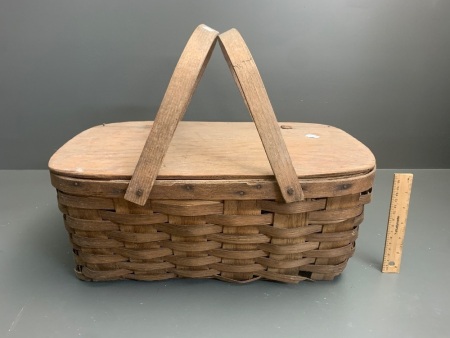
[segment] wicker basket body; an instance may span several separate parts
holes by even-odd
[[[164,141],[165,149],[158,144],[154,150],[145,152],[165,137],[165,133],[157,135],[165,121],[115,123],[91,128],[72,139],[55,153],[49,163],[52,183],[58,192],[58,202],[73,248],[76,265],[75,273],[80,279],[96,281],[121,279],[158,280],[182,277],[195,278],[214,278],[228,281],[247,282],[261,278],[283,282],[294,283],[307,279],[330,280],[341,273],[353,253],[364,206],[370,199],[375,170],[375,160],[369,149],[348,134],[336,128],[316,124],[286,123],[280,124],[267,118],[267,112],[262,112],[262,120],[245,84],[244,78],[239,83],[255,123],[182,122],[171,129],[169,141]],[[154,174],[153,180],[146,177],[143,184],[132,190],[141,167]],[[148,163],[150,158],[158,158],[158,152],[162,153],[159,163]],[[128,196],[142,199],[140,204]],[[228,49],[225,35],[223,48]],[[234,66],[239,72],[243,67]]]

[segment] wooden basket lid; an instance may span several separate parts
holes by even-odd
[[[273,178],[273,174],[254,124],[250,122],[183,122],[179,124],[159,172],[158,179],[230,179]],[[123,122],[102,125],[91,128],[74,137],[59,149],[51,158],[49,162],[50,171],[63,176],[98,179],[130,179],[133,173],[141,152],[153,122]],[[375,168],[375,158],[368,148],[350,135],[337,128],[325,125],[302,123],[279,123],[284,138],[296,172],[299,178],[318,178],[354,175],[365,173]]]

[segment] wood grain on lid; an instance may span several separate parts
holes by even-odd
[[[254,124],[250,122],[187,122],[181,121],[176,131],[157,179],[229,179],[252,178],[273,178],[273,174]],[[152,122],[123,122],[102,125],[91,128],[81,133],[62,146],[52,157],[49,162],[49,168],[53,172],[64,176],[103,179],[129,179],[133,173],[141,152],[150,130]],[[324,125],[300,123],[280,123],[280,128],[297,174],[300,178],[345,176],[367,172],[375,167],[375,158],[369,149],[356,139],[339,129]]]

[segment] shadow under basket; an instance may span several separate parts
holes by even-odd
[[[189,41],[181,57],[154,122],[127,122],[106,124],[86,130],[63,145],[51,158],[49,164],[52,185],[57,189],[58,204],[73,247],[77,278],[89,281],[127,279],[153,281],[174,278],[210,278],[243,283],[263,279],[292,283],[307,280],[331,280],[342,272],[353,253],[365,203],[369,203],[375,172],[375,158],[366,146],[342,130],[325,125],[301,123],[278,123],[253,60],[237,30],[232,30],[220,35],[212,29],[199,26]],[[220,42],[223,52],[246,103],[254,122],[178,122],[185,111],[217,38]]]

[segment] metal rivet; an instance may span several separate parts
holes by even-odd
[[[75,186],[79,186],[79,182],[74,182],[73,185]]]
[[[245,194],[245,192],[243,191],[239,191],[239,195],[241,195],[241,196]]]
[[[261,189],[262,188],[261,184],[259,184],[255,187],[258,189]]]
[[[293,195],[294,193],[294,189],[291,187],[290,186],[287,190],[288,195]]]
[[[187,190],[191,190],[194,188],[190,185],[186,185],[185,188]]]
[[[139,189],[136,191],[136,195],[140,197],[141,196],[143,195],[143,190]]]

